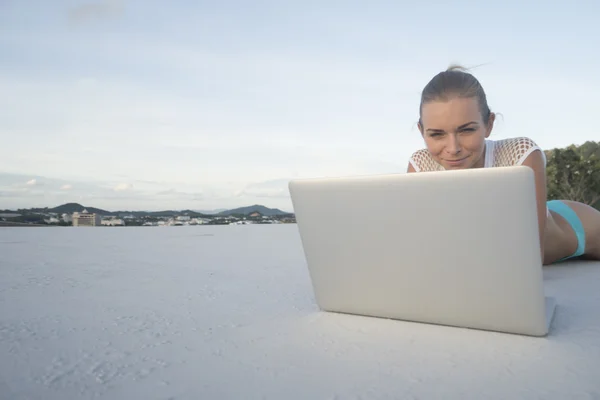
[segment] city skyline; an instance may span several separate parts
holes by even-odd
[[[21,207],[9,209],[0,209],[0,214],[7,211],[17,213],[20,211],[24,211],[36,213],[40,211],[57,214],[71,214],[74,212],[86,212],[91,213],[100,211],[102,215],[112,215],[118,213],[145,213],[152,214],[164,212],[169,214],[174,213],[183,215],[188,212],[203,214],[208,216],[226,213],[233,213],[237,212],[246,213],[256,212],[260,213],[265,212],[269,214],[273,213],[280,214],[295,214],[292,210],[281,209],[276,207],[269,207],[263,204],[251,204],[234,208],[200,209],[182,209],[166,208],[154,210],[142,209],[104,209],[100,207],[96,207],[92,204],[83,204],[75,202],[71,202],[57,205],[48,205],[40,207]],[[80,205],[81,211],[59,211],[66,206],[73,209]]]
[[[513,1],[498,4],[445,3],[431,0],[413,4],[374,1],[366,8],[355,2],[327,2],[227,1],[216,4],[186,0],[175,3],[126,0],[34,2],[0,2],[0,69],[0,195],[0,209],[42,207],[74,202],[105,209],[229,209],[253,204],[293,211],[286,184],[293,178],[405,172],[410,154],[424,145],[416,126],[420,91],[432,76],[454,62],[470,67],[485,87],[492,110],[501,113],[490,139],[528,135],[545,150],[597,139],[598,132],[587,126],[587,116],[595,115],[596,93],[600,86],[600,57],[592,49],[600,47],[600,29],[595,20],[600,4],[590,1],[539,6]]]

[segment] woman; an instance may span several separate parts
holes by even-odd
[[[449,69],[438,74],[426,85],[422,92],[418,127],[424,139],[426,148],[415,152],[410,159],[407,172],[419,172],[457,169],[525,165],[534,170],[537,200],[540,241],[544,265],[575,257],[600,260],[600,212],[589,206],[581,203],[563,200],[546,201],[546,161],[544,153],[531,139],[524,137],[494,141],[488,139],[494,126],[495,114],[490,111],[484,90],[476,78],[459,67],[452,65]]]

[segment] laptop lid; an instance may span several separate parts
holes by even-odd
[[[526,166],[370,176],[291,180],[289,187],[297,223],[318,306],[323,310],[413,321],[541,336],[547,333],[541,259],[539,243],[533,171]]]

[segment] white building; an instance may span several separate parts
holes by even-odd
[[[56,217],[52,216],[44,220],[47,224],[58,224],[60,221],[61,220]]]
[[[73,213],[72,220],[73,218],[73,226],[101,226],[101,220],[99,215],[95,213],[89,213],[85,208],[81,213],[77,212]]]
[[[104,219],[101,221],[101,225],[106,226],[124,226],[125,224],[123,219],[113,218],[107,218],[109,219]]]

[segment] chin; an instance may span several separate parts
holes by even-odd
[[[446,169],[444,170],[458,170],[467,169],[470,167],[461,165],[459,166],[451,165],[447,165],[443,167]]]

